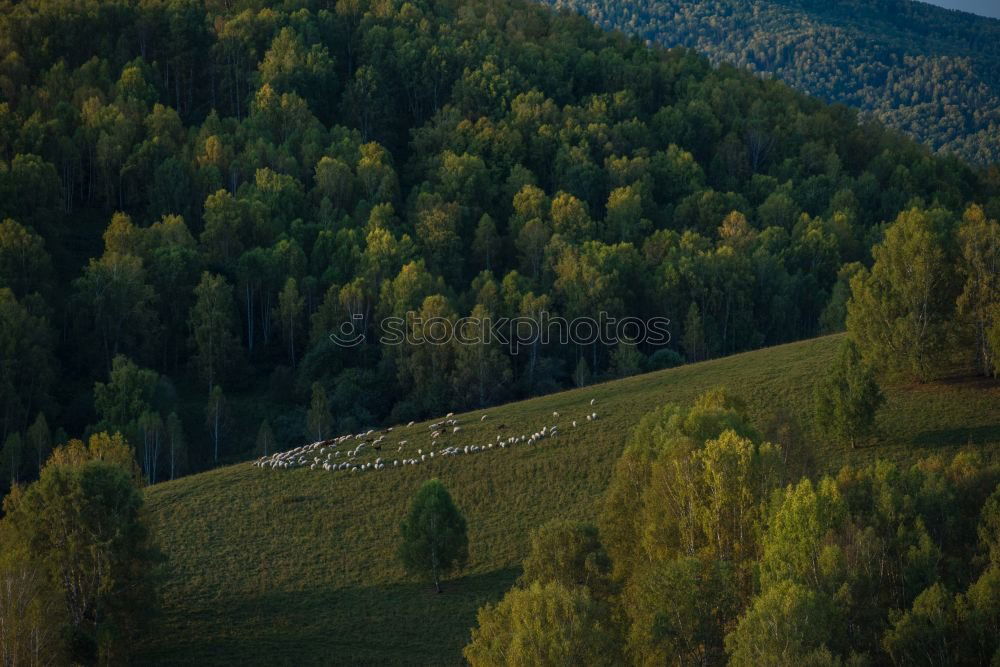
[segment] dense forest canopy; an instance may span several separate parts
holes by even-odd
[[[795,478],[787,465],[787,450],[762,438],[746,418],[739,399],[720,390],[703,395],[691,406],[665,405],[646,415],[637,426],[616,465],[600,511],[591,523],[556,520],[535,528],[520,580],[499,603],[482,607],[464,655],[473,666],[504,664],[716,664],[743,665],[995,664],[1000,657],[997,623],[1000,618],[1000,468],[973,452],[924,459],[909,467],[883,460],[863,466],[843,466],[836,475]]]
[[[910,0],[647,0],[636,2],[616,0],[545,0],[548,4],[581,12],[603,27],[614,28],[666,46],[687,46],[705,54],[715,63],[727,62],[778,78],[803,91],[864,110],[869,116],[903,131],[936,150],[954,153],[976,163],[996,163],[1000,156],[1000,21],[953,11]]]
[[[601,32],[585,19],[525,2],[350,0],[333,2],[35,1],[0,3],[0,342],[0,425],[5,481],[37,475],[46,449],[84,431],[121,431],[135,445],[147,482],[326,434],[485,404],[813,335],[843,327],[851,277],[871,262],[870,248],[901,210],[931,209],[937,225],[955,225],[971,202],[998,218],[997,179],[833,106],[733,67],[714,67],[690,50],[649,48],[638,40]],[[347,320],[372,333],[379,318],[411,312],[451,320],[466,315],[537,318],[544,312],[593,317],[601,310],[614,316],[669,317],[674,341],[667,348],[536,345],[514,356],[497,344],[380,346],[375,335],[358,348],[337,346],[328,335]]]

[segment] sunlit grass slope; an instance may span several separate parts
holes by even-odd
[[[537,445],[441,459],[418,466],[352,475],[308,470],[261,470],[244,463],[151,487],[146,494],[169,563],[161,628],[142,645],[142,662],[212,664],[458,664],[479,605],[499,598],[516,578],[530,529],[554,517],[590,518],[632,426],[647,411],[666,402],[688,402],[704,390],[723,385],[741,395],[762,429],[772,413],[781,412],[808,424],[813,382],[832,357],[840,337],[833,336],[767,349],[561,393],[486,410],[490,419],[480,422],[481,411],[459,416],[464,428],[449,444],[480,444],[494,439],[497,433],[518,434],[559,422],[561,435]],[[948,455],[967,445],[978,446],[994,457],[1000,449],[1000,384],[978,380],[950,380],[923,386],[891,386],[881,418],[882,441],[878,446],[854,451],[806,438],[815,469],[820,472],[881,457],[905,462],[932,453]],[[470,565],[437,596],[431,587],[406,579],[395,559],[398,525],[417,486],[434,475],[445,483],[469,521]],[[411,439],[411,448],[429,440],[426,423],[398,428],[391,435]],[[597,423],[586,423],[582,417],[593,409],[600,415]]]

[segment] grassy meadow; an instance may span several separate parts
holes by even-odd
[[[304,469],[266,471],[242,463],[151,487],[145,492],[162,547],[168,558],[161,625],[141,646],[141,662],[216,664],[458,664],[478,607],[499,598],[516,579],[530,529],[552,518],[591,518],[633,424],[650,409],[667,402],[687,403],[707,389],[723,385],[743,398],[761,431],[782,433],[794,465],[822,472],[880,457],[905,462],[930,454],[949,456],[966,445],[980,447],[995,457],[1000,441],[1000,385],[991,381],[956,378],[931,384],[885,387],[888,400],[880,416],[880,444],[855,451],[816,440],[808,431],[813,382],[834,355],[840,336],[830,336],[624,379],[457,416],[464,427],[447,444],[482,444],[502,435],[529,434],[544,425],[560,424],[560,435],[535,445],[446,458],[415,466],[356,474]],[[470,560],[468,568],[446,583],[443,595],[404,576],[395,556],[399,524],[418,485],[432,476],[443,480],[469,522]],[[430,441],[426,423],[396,428],[388,440],[409,439],[411,451]],[[584,414],[597,410],[600,420],[587,424]],[[776,414],[784,427],[774,427]]]

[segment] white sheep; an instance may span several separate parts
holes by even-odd
[[[592,398],[590,401],[590,405],[592,406],[596,404],[596,398]]]

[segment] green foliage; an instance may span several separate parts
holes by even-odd
[[[1000,487],[998,487],[986,502],[983,507],[980,523],[978,527],[978,532],[981,543],[988,555],[990,563],[994,565],[1000,565]]]
[[[1000,619],[1000,569],[997,564],[1000,554],[997,550],[999,491],[995,491],[983,507],[977,527],[982,544],[987,550],[989,562],[981,576],[969,585],[965,593],[953,594],[938,581],[919,594],[909,609],[894,613],[892,627],[887,630],[883,639],[883,646],[896,662],[936,661],[986,664],[1000,656],[1000,641],[995,630]]]
[[[29,428],[27,432],[27,439],[31,452],[36,459],[38,472],[40,473],[43,463],[48,457],[53,445],[52,434],[44,414],[45,413],[39,412],[34,422]]]
[[[22,299],[29,293],[47,291],[50,285],[52,269],[51,260],[46,250],[44,239],[32,230],[9,218],[0,222],[0,285],[11,289],[16,298]]]
[[[730,63],[762,75],[775,77],[809,94],[864,110],[883,123],[906,132],[936,151],[955,153],[972,162],[987,164],[997,162],[997,114],[1000,81],[996,74],[998,29],[995,20],[927,4],[885,3],[868,0],[839,0],[833,3],[805,0],[783,2],[770,0],[752,5],[715,0],[693,3],[677,0],[638,3],[618,0],[547,0],[548,4],[577,11],[606,28],[616,29],[670,46],[696,48],[716,63]],[[749,117],[748,160],[752,166],[768,159],[778,140]],[[961,106],[948,103],[962,99]]]
[[[755,599],[753,605],[741,619],[735,630],[726,637],[726,647],[733,665],[787,664],[832,665],[837,663],[826,647],[833,637],[835,611],[829,598],[798,584],[786,581],[768,589],[766,593]]]
[[[573,374],[573,381],[576,387],[582,387],[590,383],[591,379],[591,374],[590,369],[585,357],[581,357],[577,363],[576,367]]]
[[[957,638],[954,626],[953,596],[940,584],[936,584],[922,592],[914,601],[913,607],[895,621],[892,629],[885,634],[884,645],[886,650],[895,662],[902,664],[912,664],[925,661],[932,664],[949,663],[956,654],[957,648],[954,642]]]
[[[962,225],[957,229],[958,244],[961,257],[959,268],[965,279],[963,289],[957,300],[958,313],[966,319],[974,333],[975,341],[975,353],[978,369],[984,374],[1000,375],[1000,338],[997,334],[1000,330],[1000,224],[995,220],[988,220],[981,207],[973,206],[965,212]]]
[[[196,352],[193,360],[202,379],[211,387],[225,379],[240,356],[241,344],[236,332],[238,324],[232,286],[221,276],[203,272],[199,285],[194,289],[195,301],[190,313],[189,323]]]
[[[310,436],[319,441],[332,436],[332,417],[330,413],[326,391],[320,383],[316,382],[312,387],[312,397],[309,410],[307,414],[307,424]],[[265,421],[261,426],[259,436],[261,440],[260,444],[265,450],[269,447],[273,450],[274,446],[273,437],[270,433],[270,428]]]
[[[932,219],[943,275],[990,255],[986,245],[965,257],[949,223],[973,203],[994,218],[997,177],[930,152],[842,107],[831,106],[734,67],[718,67],[687,49],[667,50],[601,32],[584,21],[523,0],[498,6],[478,0],[442,4],[353,2],[262,7],[246,1],[67,7],[65,0],[30,0],[1,13],[0,28],[10,60],[0,70],[0,283],[15,300],[0,306],[13,333],[3,352],[26,363],[0,369],[2,435],[26,429],[40,409],[71,433],[97,427],[85,396],[120,354],[159,374],[167,400],[153,406],[162,421],[176,411],[190,441],[189,471],[216,465],[214,432],[200,428],[201,387],[224,384],[233,403],[226,457],[251,457],[260,420],[268,419],[282,443],[305,438],[311,385],[324,384],[338,429],[378,426],[401,415],[420,420],[440,411],[481,407],[674,363],[670,350],[699,361],[841,329],[852,275],[871,260],[866,248],[880,237],[883,224],[915,206]],[[672,323],[673,345],[607,340],[562,346],[555,337],[514,353],[501,343],[470,346],[391,345],[382,339],[381,318],[411,312],[460,324],[468,317],[515,318],[668,318]],[[999,328],[978,286],[951,338],[926,337],[930,357],[960,361],[976,346],[981,367]],[[702,10],[670,1],[677,27],[703,34]],[[935,76],[938,103],[917,106],[949,120],[957,93]],[[911,92],[912,76],[894,65],[875,77]],[[328,336],[350,323],[365,343],[339,347]],[[787,49],[767,46],[767,59],[782,63],[807,46],[793,38]],[[962,283],[953,272],[942,298],[948,314]],[[644,4],[615,5],[615,15],[645,16]],[[740,12],[728,7],[716,20],[728,25]],[[962,132],[937,128],[955,145]],[[893,61],[908,49],[876,52]],[[992,123],[985,112],[968,123]],[[940,70],[958,76],[966,65]]]
[[[168,479],[172,480],[186,472],[189,465],[189,453],[186,438],[181,420],[175,412],[171,412],[168,416],[165,424],[166,434],[166,448]]]
[[[400,528],[401,541],[399,551],[400,560],[409,574],[422,576],[434,582],[437,592],[441,592],[440,581],[443,575],[453,570],[465,567],[468,559],[468,540],[466,522],[442,483],[434,479],[424,483],[413,498],[409,513]]]
[[[532,533],[530,551],[523,564],[522,584],[555,582],[568,589],[578,586],[586,587],[596,598],[605,598],[609,594],[611,563],[598,537],[597,528],[591,524],[566,520],[556,520],[544,524]]]
[[[852,297],[848,304],[847,328],[866,360],[883,368],[908,374],[922,381],[930,379],[941,364],[941,358],[947,347],[955,300],[953,273],[947,262],[950,222],[947,212],[912,209],[902,213],[886,231],[884,241],[873,248],[874,265],[870,271],[862,270],[851,279]]]
[[[7,437],[0,448],[0,471],[2,471],[4,480],[9,482],[11,488],[21,480],[21,471],[25,457],[25,447],[20,433],[14,432]]]
[[[278,304],[274,313],[281,325],[282,337],[287,345],[289,364],[294,367],[297,360],[295,340],[302,330],[304,310],[304,300],[300,295],[295,279],[289,278],[278,296]]]
[[[771,444],[754,442],[758,437],[748,423],[743,402],[717,388],[700,396],[688,410],[669,405],[643,417],[617,464],[605,496],[601,524],[605,543],[614,563],[615,576],[622,588],[620,604],[627,620],[627,652],[638,662],[657,662],[684,655],[687,660],[719,660],[723,654],[723,636],[738,611],[738,602],[752,596],[753,565],[760,553],[760,534],[765,524],[767,495],[780,481],[780,450]]]
[[[647,504],[646,494],[653,483],[654,464],[662,459],[664,465],[659,468],[666,477],[675,473],[684,477],[688,471],[675,467],[675,462],[690,463],[688,455],[709,440],[730,432],[735,439],[741,434],[754,434],[740,410],[738,401],[720,390],[714,390],[703,395],[691,409],[683,409],[673,405],[667,405],[644,416],[631,435],[629,442],[616,465],[604,501],[604,512],[601,518],[602,536],[617,570],[625,571],[640,554],[635,547],[643,530],[643,509]],[[663,504],[656,504],[650,508],[658,511]]]
[[[0,521],[0,625],[3,629],[0,639],[0,659],[9,664],[33,662],[56,664],[66,661],[66,652],[60,636],[66,621],[65,603],[46,579],[42,565],[29,557],[14,533],[9,521]]]
[[[54,353],[54,338],[47,318],[33,310],[30,300],[20,303],[9,288],[0,288],[0,354],[7,362],[0,365],[0,405],[2,409],[0,425],[0,433],[7,434],[26,427],[32,410],[42,406],[56,378],[57,368]]]
[[[770,518],[760,566],[761,585],[765,588],[783,581],[793,581],[819,591],[828,588],[828,578],[836,574],[837,558],[836,548],[825,542],[832,531],[842,527],[846,518],[847,508],[838,488],[829,480],[823,480],[817,487],[806,478],[796,485],[788,488],[779,496],[780,502]]]
[[[205,408],[205,424],[209,432],[213,448],[213,460],[218,461],[222,443],[228,427],[229,412],[226,398],[220,385],[215,385],[211,390]]]
[[[832,290],[830,299],[821,316],[821,328],[824,332],[829,333],[844,331],[846,326],[847,310],[847,305],[851,295],[851,281],[854,275],[865,268],[858,261],[842,265],[838,272],[837,280]]]
[[[82,276],[73,283],[81,311],[87,314],[88,323],[84,329],[93,337],[93,346],[101,355],[108,368],[119,354],[138,353],[151,341],[158,324],[157,316],[153,309],[154,295],[141,259],[132,254],[122,254],[113,250],[107,252],[99,259],[91,259]]]
[[[851,340],[846,340],[834,365],[829,371],[827,377],[816,384],[814,388],[815,422],[818,429],[824,436],[848,443],[853,447],[861,440],[873,435],[876,428],[876,415],[885,400],[872,371],[863,361],[856,345]]]
[[[122,355],[114,357],[108,382],[104,383],[99,382],[94,384],[94,403],[95,409],[100,418],[100,428],[110,432],[119,432],[127,436],[135,436],[139,428],[139,421],[143,414],[150,411],[159,374],[152,370],[141,368],[128,358]]]
[[[613,377],[626,377],[633,375],[642,371],[646,360],[633,341],[620,341],[611,354],[611,362],[610,371]]]
[[[268,421],[264,420],[259,426],[256,442],[256,453],[262,456],[267,456],[275,452],[276,446],[275,436],[271,427]]]
[[[161,558],[154,545],[144,515],[142,497],[129,468],[101,457],[111,451],[94,439],[87,451],[77,444],[57,455],[45,466],[39,480],[5,501],[4,531],[10,531],[11,542],[4,542],[5,555],[14,549],[36,567],[46,586],[62,599],[67,618],[55,612],[45,623],[66,623],[65,649],[74,662],[119,662],[127,660],[138,632],[154,617],[157,607],[156,589],[157,568]],[[34,603],[44,605],[46,592],[38,591]]]
[[[129,473],[136,486],[141,486],[143,482],[142,472],[136,460],[134,447],[119,433],[111,434],[100,432],[90,436],[86,443],[77,439],[69,440],[66,444],[56,447],[45,465],[77,466],[90,461],[100,461],[116,465]]]
[[[997,492],[987,497],[1000,475],[1000,468],[961,454],[948,464],[932,457],[906,470],[884,461],[858,468],[843,467],[835,479],[825,477],[815,484],[807,477],[781,491],[771,445],[760,445],[729,430],[705,441],[693,437],[706,412],[727,408],[739,414],[738,403],[717,390],[703,395],[688,412],[671,405],[644,417],[618,465],[605,501],[602,526],[615,556],[614,581],[598,598],[616,610],[610,632],[623,638],[628,660],[638,663],[730,661],[735,664],[861,664],[890,658],[895,662],[982,662],[997,650],[991,631],[998,605],[989,597],[996,585],[996,565],[963,567],[975,549],[976,515],[981,544],[989,553],[995,545]],[[550,524],[534,535],[523,582],[555,581],[572,589],[580,577],[580,524]],[[621,487],[639,488],[642,501],[617,512],[614,504],[630,501]],[[499,623],[489,605],[480,611],[480,628]],[[595,534],[588,538],[587,552],[602,552]],[[968,588],[968,593],[954,596],[947,585]]]
[[[41,410],[71,433],[94,427],[87,394],[94,383],[98,426],[121,428],[138,444],[146,480],[179,474],[187,448],[191,471],[248,456],[254,447],[290,446],[307,435],[311,386],[324,387],[333,433],[505,401],[635,370],[638,358],[598,345],[536,344],[514,356],[499,346],[381,345],[376,323],[384,314],[440,317],[454,328],[469,314],[539,319],[543,311],[568,316],[665,316],[682,325],[682,346],[692,362],[802,338],[842,320],[847,286],[886,222],[895,219],[853,299],[869,312],[852,331],[867,360],[928,377],[953,357],[1000,349],[1000,325],[990,309],[989,245],[971,242],[989,227],[969,208],[964,238],[954,223],[970,201],[995,218],[996,176],[938,156],[839,107],[831,107],[731,67],[714,68],[690,51],[650,48],[524,2],[294,4],[263,8],[248,2],[84,4],[30,0],[0,11],[5,59],[0,72],[0,214],[0,252],[0,435],[31,442],[25,431]],[[466,512],[476,553],[470,576],[436,607],[422,607],[391,558],[398,511],[417,478],[407,469],[389,482],[323,477],[263,478],[242,468],[151,488],[178,562],[170,588],[170,632],[147,638],[148,659],[260,659],[259,648],[280,643],[285,661],[327,659],[334,642],[349,662],[384,662],[391,646],[414,646],[404,662],[455,653],[475,608],[511,583],[529,528],[557,516],[589,520],[608,480],[621,508],[606,507],[599,524],[629,600],[634,654],[721,661],[723,635],[755,595],[752,561],[767,550],[767,497],[782,453],[762,442],[749,424],[781,405],[803,421],[810,411],[802,391],[829,362],[829,341],[693,368],[586,389],[601,396],[601,428],[573,434],[573,458],[559,445],[508,458],[508,467],[434,461]],[[970,557],[968,517],[977,513],[978,491],[902,468],[845,476],[843,493],[861,537],[834,525],[817,582],[850,592],[840,612],[856,621],[866,650],[876,656],[889,608],[910,609],[916,596]],[[910,462],[923,452],[996,442],[995,396],[959,379],[949,386],[888,388],[880,453]],[[890,81],[915,104],[910,125],[961,146],[950,101],[965,95],[973,62],[910,60],[895,27],[878,32],[893,44],[875,60],[908,65],[851,69],[852,75]],[[651,418],[616,468],[627,433],[648,405],[688,401],[723,380],[748,398],[743,408],[716,396]],[[373,618],[412,616],[426,626],[388,638],[385,623],[366,622],[367,646],[346,642],[363,599]],[[863,547],[885,554],[890,584],[843,574],[864,569]],[[820,470],[837,471],[846,454],[838,442],[819,442],[810,449]],[[98,446],[139,472],[135,451],[104,435]],[[791,38],[762,56],[780,63],[811,51]],[[328,339],[346,321],[367,339],[347,350]],[[526,408],[532,421],[566,409],[564,394]],[[469,445],[494,439],[492,422],[462,428]],[[739,14],[726,9],[714,22],[692,20],[698,31],[717,30]],[[258,555],[250,567],[226,557],[222,544]],[[993,57],[991,31],[982,29],[975,62]],[[346,552],[316,547],[317,535],[337,535]],[[673,12],[680,27],[713,3]],[[78,443],[52,456],[70,460],[89,451]],[[963,317],[953,336],[941,334],[955,308]],[[133,360],[119,383],[114,378],[118,354]],[[919,40],[957,39],[950,28],[921,35]],[[992,109],[989,87],[975,86],[982,109]],[[988,128],[990,110],[962,123]],[[857,510],[877,494],[884,511]],[[855,600],[871,600],[880,612],[867,616]],[[970,591],[969,581],[948,581],[948,591]],[[399,641],[412,631],[429,641]],[[964,508],[951,517],[947,497]],[[229,373],[243,357],[247,373]]]
[[[666,662],[675,661],[716,662],[724,660],[723,641],[725,627],[738,612],[738,599],[732,570],[726,562],[691,556],[649,561],[638,566],[621,600],[628,613],[627,647],[634,662]]]
[[[995,630],[1000,618],[1000,569],[994,564],[974,583],[969,587],[965,593],[958,596],[955,604],[958,620],[961,625],[960,635],[961,639],[955,643],[962,658],[970,662],[986,663],[988,661],[996,661],[1000,651],[1000,641]]]
[[[689,361],[698,361],[700,357],[704,356],[704,333],[702,319],[696,302],[692,302],[685,318],[683,332],[684,330],[683,346]]]
[[[485,306],[477,304],[473,309],[469,319],[456,332],[456,336],[460,336],[455,352],[454,369],[452,379],[453,392],[463,407],[483,407],[497,402],[507,394],[512,375],[509,359],[501,350],[497,343],[491,343],[489,337],[489,326],[493,319]]]
[[[488,605],[479,611],[477,627],[473,628],[471,641],[462,652],[471,665],[509,665],[572,664],[607,665],[618,664],[621,659],[616,650],[614,639],[600,606],[589,597],[586,589],[568,588],[554,581],[543,583],[536,581],[527,588],[511,590],[497,605]]]

